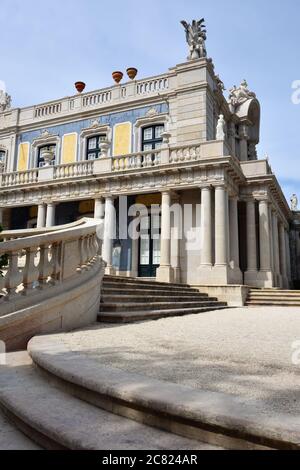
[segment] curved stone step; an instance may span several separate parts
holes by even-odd
[[[159,282],[154,279],[156,278],[154,278],[150,280],[146,280],[138,278],[125,277],[119,276],[104,276],[104,282],[112,282],[123,283],[127,284],[130,283],[144,285],[150,285],[166,287],[170,286],[177,287],[185,287],[189,288],[189,286],[185,284],[177,283],[171,283]]]
[[[10,367],[4,373],[6,385],[0,388],[0,404],[13,421],[27,433],[34,436],[35,440],[46,449],[55,450],[160,450],[193,450],[216,449],[216,448],[191,439],[184,438],[137,422],[111,413],[93,406],[65,392],[51,384],[42,376],[38,373],[35,367],[19,364],[17,373]]]
[[[68,350],[59,335],[34,338],[29,344],[29,351],[35,363],[61,386],[78,397],[101,408],[110,410],[117,414],[183,435],[232,449],[259,449],[264,448],[300,450],[299,416],[266,413],[264,402],[255,401],[255,405],[249,404],[232,395],[194,389],[176,384],[161,381],[107,367],[102,367],[99,362],[81,354]]]
[[[28,438],[13,425],[5,415],[4,411],[0,411],[0,451],[4,451],[33,450],[41,450],[41,448],[31,440]]]
[[[227,308],[227,306],[225,307],[217,304],[213,307],[207,307],[187,308],[181,308],[161,310],[128,311],[120,312],[114,312],[100,311],[98,318],[98,322],[119,323],[127,323],[139,321],[156,320],[162,318],[191,315],[209,312],[210,311],[223,310]]]

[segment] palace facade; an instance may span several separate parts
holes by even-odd
[[[298,271],[291,260],[290,237],[294,217],[267,159],[258,159],[256,151],[260,132],[260,105],[255,93],[250,91],[246,82],[230,90],[229,96],[225,97],[224,85],[215,71],[213,61],[207,58],[205,48],[197,49],[188,38],[191,54],[187,61],[179,64],[158,76],[131,80],[106,88],[20,109],[11,108],[9,101],[0,108],[0,208],[2,224],[7,229],[41,228],[68,223],[85,216],[104,219],[103,257],[107,264],[107,272],[136,277],[155,277],[160,281],[188,283],[192,285],[247,285],[257,287],[292,287],[292,273]],[[141,236],[135,239],[121,235],[135,218],[139,219]],[[140,210],[124,213],[121,202],[126,197],[128,207],[155,207],[152,217]],[[182,209],[180,217],[173,217],[172,204]],[[198,244],[190,249],[190,240],[194,236]],[[185,216],[187,206],[192,217]],[[155,229],[151,226],[156,217]]]

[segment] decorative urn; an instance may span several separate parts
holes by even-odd
[[[110,146],[110,142],[107,140],[100,142],[101,157],[103,158],[107,158],[108,157],[108,153]]]
[[[117,84],[119,84],[123,78],[124,75],[123,74],[121,71],[116,71],[112,73],[112,76],[114,80]]]
[[[44,150],[41,155],[44,161],[45,165],[46,166],[50,166],[55,157],[55,155],[53,151],[49,150]]]
[[[78,93],[82,93],[86,87],[86,84],[84,82],[80,81],[79,81],[75,83],[75,87],[78,92]]]
[[[130,79],[133,80],[136,78],[138,71],[139,70],[133,67],[129,67],[127,70],[127,74]]]

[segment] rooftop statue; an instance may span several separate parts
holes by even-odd
[[[235,85],[231,90],[230,88],[228,103],[234,108],[235,108],[250,99],[254,99],[256,98],[256,94],[248,89],[248,84],[246,80],[243,80],[241,84],[238,88]]]
[[[298,211],[298,199],[296,195],[297,194],[293,194],[290,200],[291,204],[291,210],[294,211]]]
[[[192,24],[189,24],[185,21],[181,21],[181,23],[185,29],[186,33],[186,39],[189,46],[190,53],[188,59],[189,60],[193,60],[201,58],[207,58],[207,53],[205,43],[206,39],[207,39],[205,26],[204,23],[204,18],[198,21],[194,20],[193,19]]]
[[[0,112],[4,112],[10,109],[11,107],[11,96],[9,95],[4,91],[0,89]]]

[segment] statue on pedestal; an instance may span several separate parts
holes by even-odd
[[[191,25],[185,21],[181,21],[181,23],[185,29],[186,33],[186,39],[189,46],[190,53],[188,59],[189,60],[193,60],[201,58],[206,58],[207,54],[205,42],[207,38],[206,33],[204,22],[204,18],[198,21],[193,20]]]
[[[10,109],[11,107],[11,96],[9,95],[4,91],[0,89],[0,113],[2,113]]]
[[[233,108],[235,108],[250,99],[254,99],[256,98],[256,94],[248,89],[248,85],[246,80],[243,80],[241,84],[238,88],[235,86],[231,89],[230,89],[228,101],[229,105]]]
[[[290,200],[291,204],[291,210],[294,211],[298,211],[298,199],[296,195],[297,194],[293,194]]]
[[[216,131],[216,140],[225,140],[226,134],[226,122],[224,118],[224,115],[221,114],[218,121]]]

